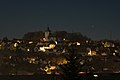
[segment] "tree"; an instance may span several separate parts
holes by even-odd
[[[73,41],[79,41],[82,40],[80,41],[84,40],[82,41],[87,40],[89,39],[85,36],[84,36],[79,32],[80,33],[74,32],[76,33],[68,33],[67,35],[67,39]]]
[[[52,34],[52,35],[58,39],[56,40],[63,40],[65,37],[66,39],[66,37],[68,33],[65,31],[57,31]]]
[[[73,47],[75,46],[71,46],[69,50],[69,53],[66,57],[66,58],[68,61],[68,63],[63,65],[59,65],[60,72],[62,77],[63,77],[64,80],[79,80],[80,78],[79,72],[81,71],[83,66],[84,66],[84,61],[83,63],[79,60],[81,60],[80,57],[81,56],[78,56],[75,48]]]
[[[7,42],[9,41],[7,37],[5,37],[1,40],[6,43]]]
[[[44,36],[44,32],[42,31],[38,31],[36,32],[29,32],[25,34],[24,33],[23,39],[32,40],[38,40],[43,38]]]

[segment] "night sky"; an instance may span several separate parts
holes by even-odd
[[[120,41],[120,0],[22,0],[1,0],[0,3],[0,38],[2,38],[6,36],[9,38],[21,38],[24,34],[28,32],[41,31],[45,31],[48,26],[50,26],[51,31],[62,31],[64,30],[70,32],[81,32],[82,34],[87,36],[93,39],[97,39],[98,40],[108,38],[106,39],[111,39],[115,40],[119,39]]]

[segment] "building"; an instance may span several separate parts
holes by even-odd
[[[49,36],[51,32],[51,29],[50,31],[49,26],[45,32],[45,41],[49,41]]]

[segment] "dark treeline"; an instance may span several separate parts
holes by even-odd
[[[65,31],[57,31],[50,33],[50,36],[48,37],[55,37],[57,41],[58,40],[63,40],[64,38],[68,40],[75,41],[79,40],[83,40],[90,39],[88,37],[84,36],[79,32],[70,33]],[[29,32],[23,35],[23,39],[27,39],[36,40],[44,38],[44,32],[42,31],[38,31],[36,32]]]

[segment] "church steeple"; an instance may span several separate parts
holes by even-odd
[[[46,41],[49,41],[49,36],[51,32],[51,31],[48,26],[47,29],[45,32],[45,37]]]
[[[48,26],[46,32],[51,32],[50,28]]]

